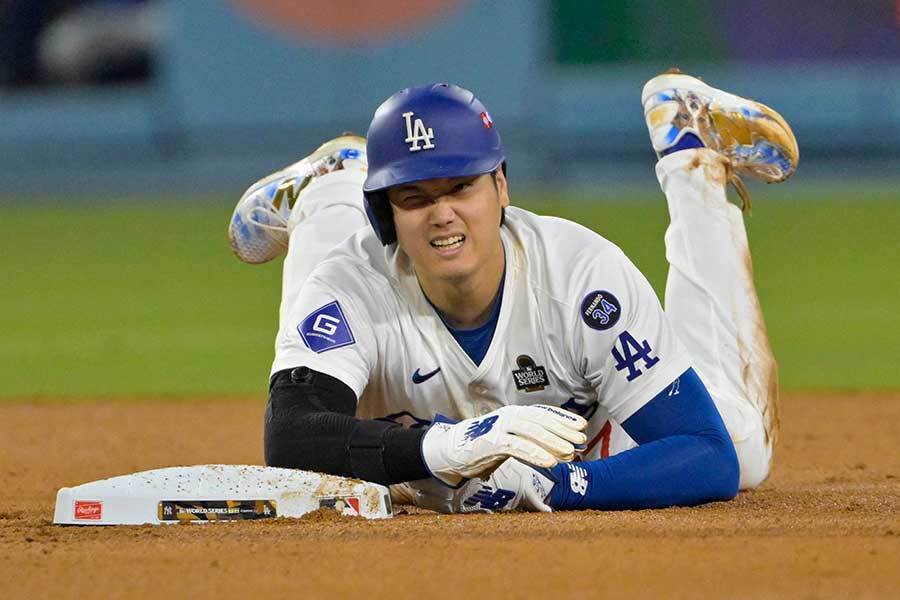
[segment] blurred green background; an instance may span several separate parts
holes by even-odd
[[[900,388],[900,319],[897,315],[900,214],[900,23],[897,0],[814,2],[692,0],[666,5],[648,0],[527,0],[511,3],[482,0],[423,2],[410,12],[408,2],[331,0],[328,10],[308,10],[315,3],[128,0],[0,0],[0,270],[0,399],[265,396],[280,301],[280,262],[252,268],[231,257],[224,230],[238,195],[251,181],[299,158],[341,131],[365,132],[380,100],[409,85],[443,80],[464,85],[486,103],[502,135],[516,204],[583,222],[623,247],[661,293],[666,278],[663,237],[668,217],[655,181],[640,96],[647,79],[675,65],[724,90],[756,98],[778,109],[792,125],[804,156],[797,174],[786,186],[754,186],[755,212],[748,221],[759,289],[785,389]]]
[[[0,394],[1,398],[162,397],[265,395],[280,298],[281,260],[262,266],[247,266],[231,256],[224,232],[234,199],[197,201],[180,198],[155,198],[116,206],[47,199],[9,205],[3,212],[4,240],[0,263],[6,286],[0,300]],[[900,213],[892,185],[799,187],[755,187],[754,210],[748,224],[757,281],[784,389],[863,389],[900,387],[900,318],[897,311],[900,283],[895,264],[900,253]],[[582,222],[621,246],[662,294],[666,270],[663,237],[668,218],[661,193],[638,192],[610,198],[536,193],[513,199],[518,205]]]

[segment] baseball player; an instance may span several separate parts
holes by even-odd
[[[511,207],[504,150],[492,115],[470,91],[446,83],[408,88],[388,98],[376,111],[366,140],[348,134],[328,142],[308,157],[254,184],[239,201],[228,230],[233,250],[245,262],[263,262],[286,252],[280,320],[265,420],[265,458],[269,465],[313,470],[391,485],[396,498],[443,512],[645,508],[696,504],[733,498],[740,489],[756,487],[768,476],[776,430],[776,370],[755,288],[741,209],[726,200],[726,185],[732,182],[746,205],[750,201],[738,174],[778,183],[792,175],[800,155],[793,134],[779,114],[764,105],[714,89],[696,78],[670,71],[647,82],[641,97],[653,147],[659,157],[656,171],[672,217],[664,242],[670,267],[663,310],[649,283],[618,247],[581,225]]]

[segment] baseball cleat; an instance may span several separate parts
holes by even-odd
[[[749,204],[749,197],[738,175],[745,175],[770,183],[783,182],[793,174],[799,161],[799,151],[796,139],[790,127],[781,115],[763,104],[716,89],[697,78],[672,70],[647,81],[642,93],[642,104],[653,147],[660,158],[690,142],[689,134],[695,136],[705,146],[717,152],[728,160],[733,171],[731,179],[745,203]]]
[[[366,139],[349,133],[346,133],[323,144],[307,157],[254,183],[242,196],[235,208],[229,224],[228,237],[233,252],[241,261],[252,264],[264,263],[286,253],[289,239],[288,223],[290,215],[302,192],[314,178],[345,168],[345,161],[357,161],[366,169]]]

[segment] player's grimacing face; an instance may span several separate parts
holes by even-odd
[[[509,205],[509,200],[506,181],[502,171],[498,169],[495,180],[491,173],[473,176],[425,180],[388,189],[388,198],[391,202],[399,247],[411,258],[418,272],[431,278],[444,279],[466,278],[493,261],[503,260],[499,228],[503,208]]]

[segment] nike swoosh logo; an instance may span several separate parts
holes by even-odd
[[[418,369],[413,373],[412,378],[413,383],[420,384],[426,381],[430,378],[437,374],[441,369],[439,366],[438,368],[424,375],[420,374],[420,370]]]

